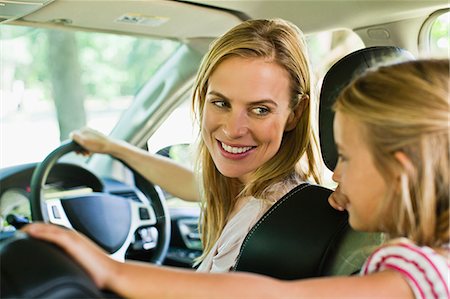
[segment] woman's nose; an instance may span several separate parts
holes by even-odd
[[[244,111],[238,111],[234,112],[230,112],[225,121],[225,123],[223,127],[223,130],[226,136],[231,139],[236,139],[243,136],[244,135],[248,132],[248,125],[249,125],[247,113]]]

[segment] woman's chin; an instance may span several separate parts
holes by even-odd
[[[218,168],[219,172],[224,176],[230,178],[234,178],[239,180],[242,182],[246,180],[244,179],[249,177],[249,174],[245,172],[242,171],[242,169],[232,169],[226,168],[222,169]]]

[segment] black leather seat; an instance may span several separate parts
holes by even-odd
[[[348,275],[358,272],[366,258],[372,249],[381,242],[381,235],[376,233],[369,233],[357,232],[351,229],[348,224],[348,216],[346,212],[339,212],[330,207],[328,203],[328,197],[332,191],[326,188],[314,185],[301,185],[290,192],[268,211],[252,229],[246,237],[242,246],[234,270],[251,272],[263,274],[282,279],[295,279],[311,277],[335,275]],[[367,69],[382,62],[391,62],[397,60],[414,59],[410,53],[397,47],[372,47],[356,51],[346,56],[333,65],[327,73],[323,80],[320,98],[319,124],[321,149],[326,166],[333,171],[337,161],[337,154],[334,142],[333,129],[334,114],[331,108],[340,90],[356,76]]]
[[[413,55],[404,49],[392,46],[376,46],[374,47],[364,48],[351,53],[344,57],[334,64],[326,74],[323,80],[320,95],[319,118],[319,135],[321,150],[325,164],[330,170],[334,170],[337,162],[337,153],[334,141],[333,127],[334,113],[331,108],[337,96],[344,86],[345,86],[354,78],[368,69],[381,64],[388,64],[397,61],[401,61],[414,59]]]
[[[262,218],[252,229],[244,240],[235,268],[236,271],[243,271],[254,272],[284,279],[291,279],[321,276],[327,273],[327,259],[336,252],[334,247],[349,228],[347,221],[347,214],[335,210],[328,204],[327,199],[332,191],[321,186],[306,184],[302,184],[294,189],[279,200]]]

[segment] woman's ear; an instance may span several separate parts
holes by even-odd
[[[303,97],[301,101],[298,103],[297,107],[292,110],[290,114],[286,123],[285,129],[285,133],[286,132],[293,130],[297,125],[304,111],[306,106],[309,99],[308,97]]]

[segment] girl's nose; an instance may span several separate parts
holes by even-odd
[[[226,136],[231,139],[236,139],[241,137],[245,135],[248,131],[248,124],[249,126],[247,113],[244,111],[233,111],[235,112],[230,112],[230,113],[226,119],[225,123],[223,127],[223,130]]]
[[[340,162],[338,161],[334,170],[332,177],[333,181],[337,182],[335,183],[340,183],[341,176],[340,169]]]

